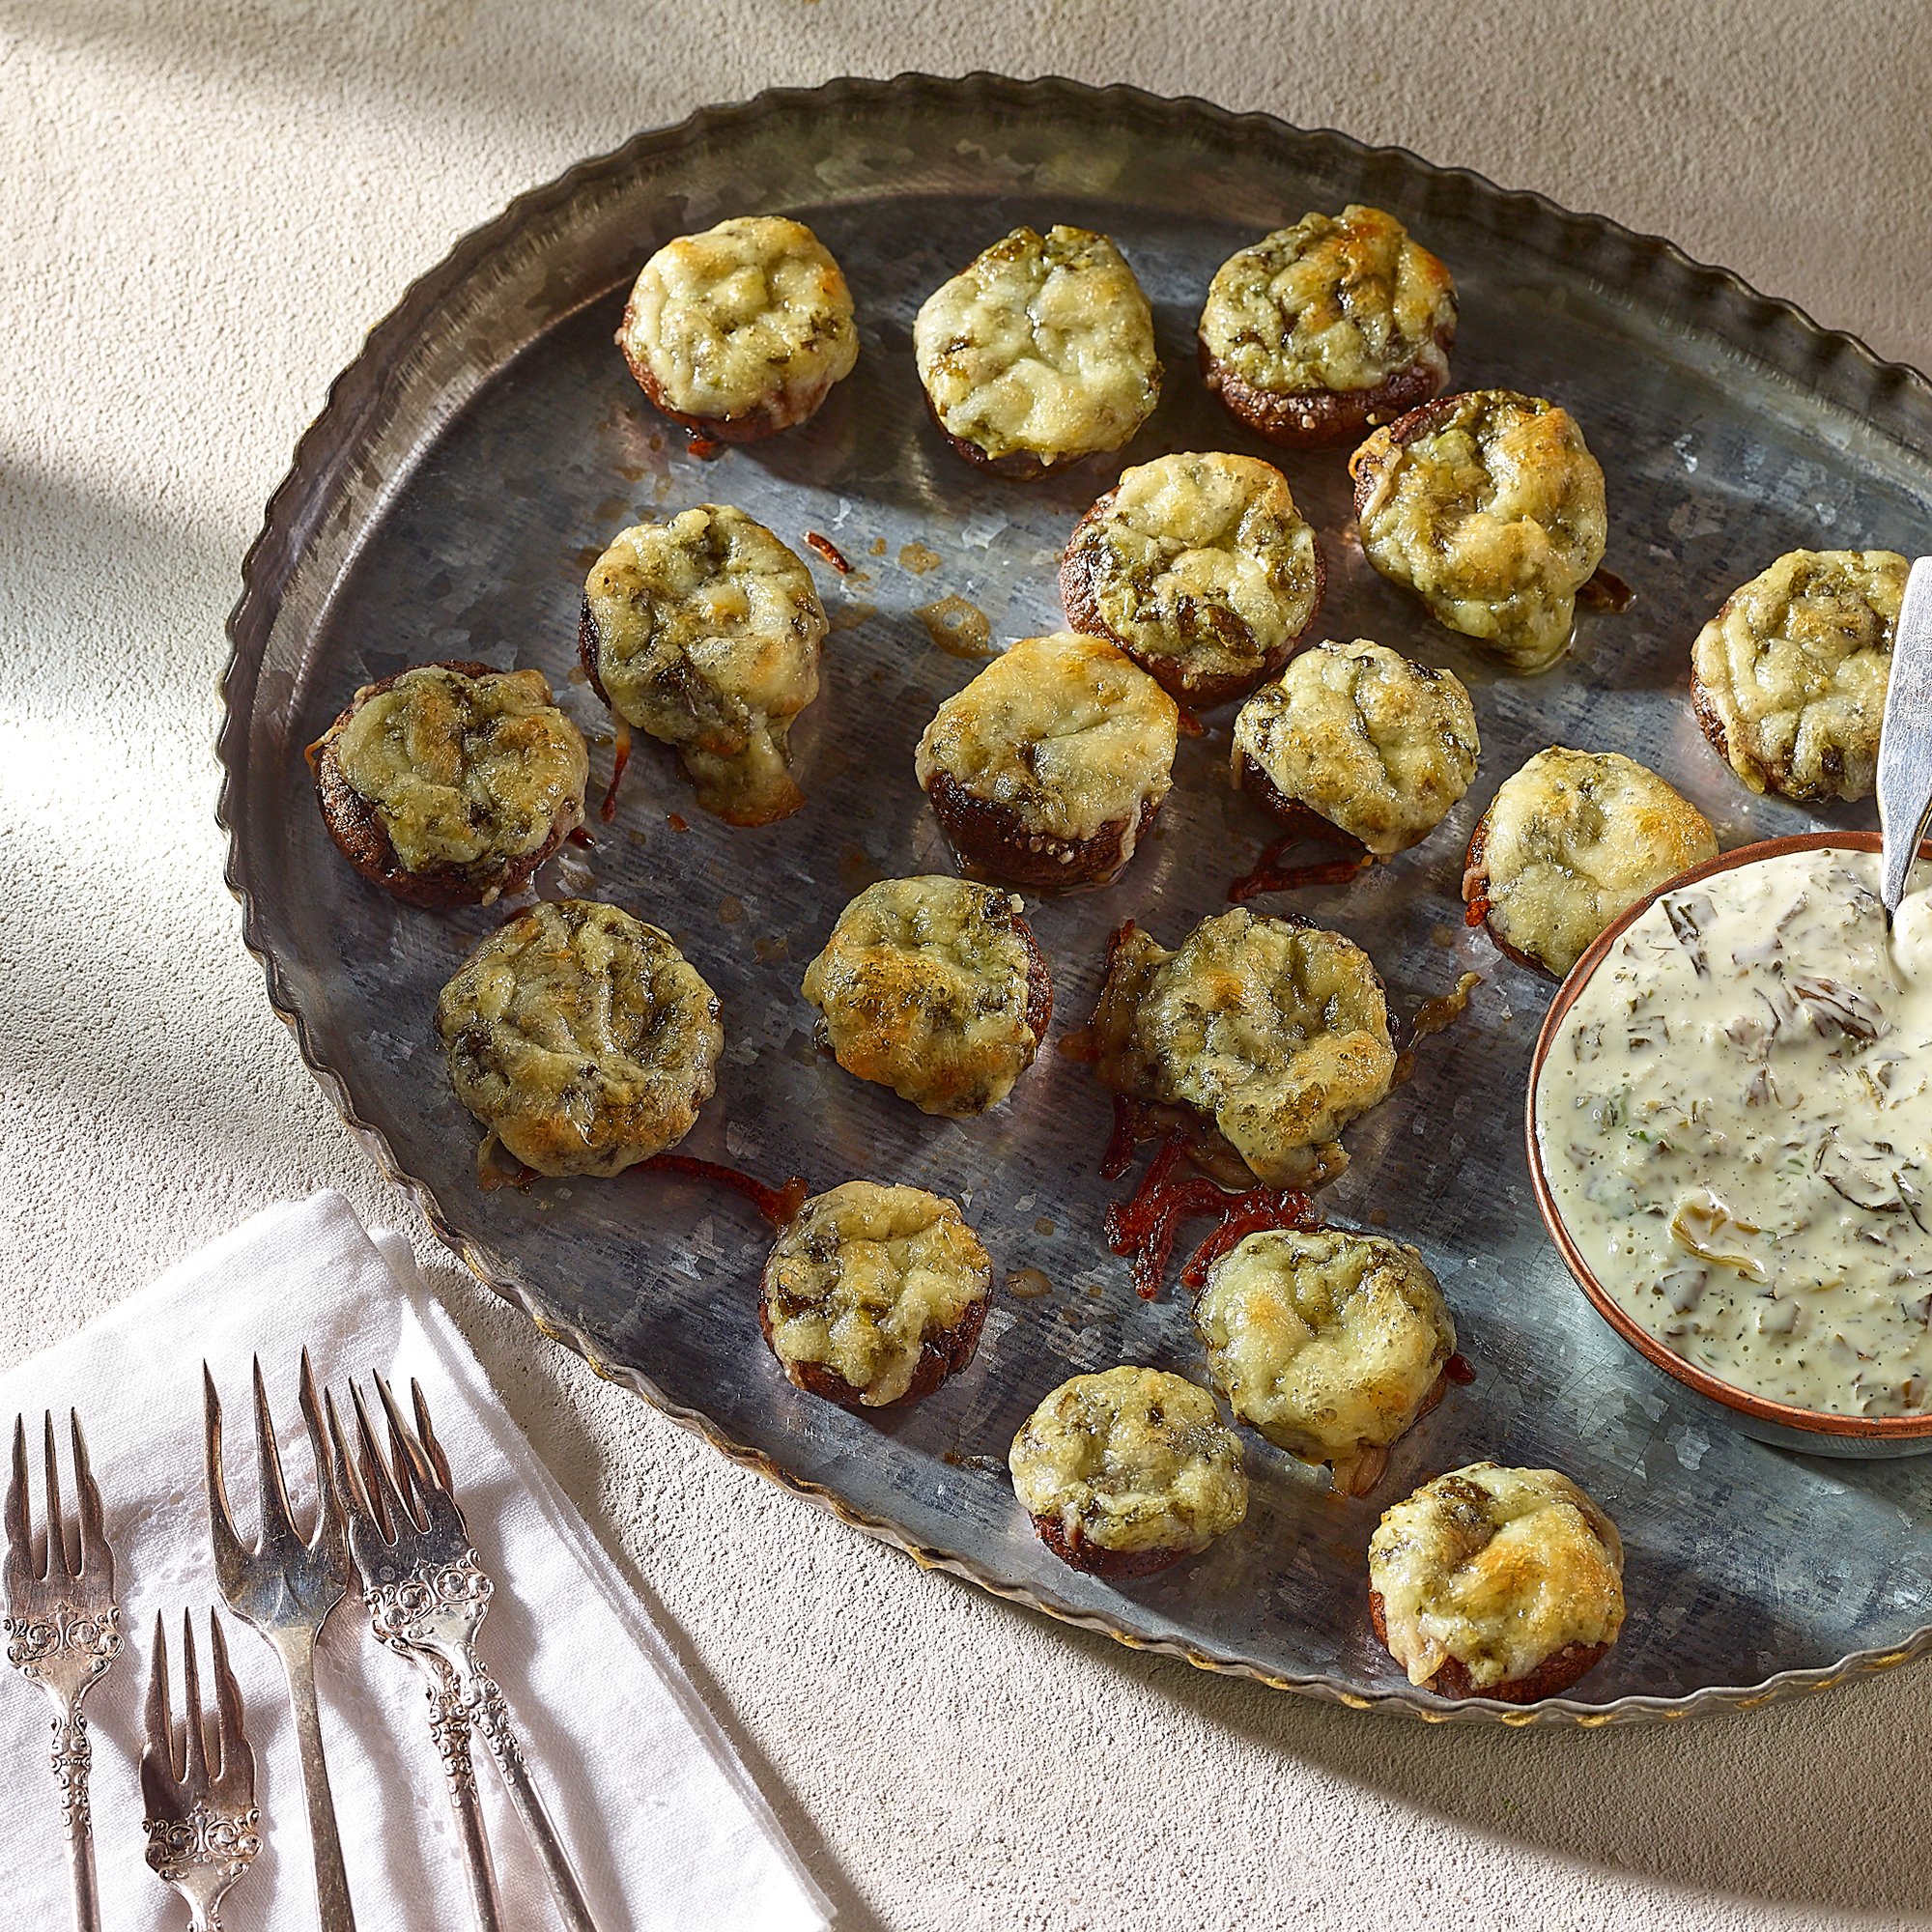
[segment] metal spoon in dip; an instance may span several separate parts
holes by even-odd
[[[1883,837],[1881,894],[1889,928],[1906,893],[1909,874],[1932,809],[1932,557],[1921,556],[1912,564],[1895,631],[1876,767],[1876,787]]]

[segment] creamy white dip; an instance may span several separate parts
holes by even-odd
[[[1561,1217],[1605,1293],[1671,1350],[1737,1388],[1807,1409],[1878,1416],[1932,1409],[1932,912],[1921,877],[1889,936],[1877,892],[1877,855],[1828,849],[1780,855],[1665,895],[1626,930],[1567,1012],[1538,1079],[1536,1120],[1544,1166]]]

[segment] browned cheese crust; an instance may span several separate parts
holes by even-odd
[[[1129,471],[1089,508],[1071,535],[1059,566],[1059,589],[1070,628],[1110,641],[1183,703],[1206,709],[1243,695],[1280,669],[1306,640],[1321,612],[1327,582],[1322,548],[1298,514],[1285,479],[1268,465],[1236,455],[1173,455]],[[1179,465],[1219,470],[1246,484],[1251,500],[1239,530],[1217,533],[1211,548],[1250,577],[1239,601],[1260,601],[1281,633],[1259,639],[1226,584],[1178,582],[1156,589],[1145,626],[1116,627],[1103,608],[1103,592],[1111,586],[1118,594],[1130,581],[1108,535],[1130,479],[1148,478]],[[1172,571],[1176,557],[1145,554],[1140,560],[1150,578]],[[1170,552],[1180,553],[1189,538],[1162,530]],[[1139,512],[1141,540],[1154,537]],[[1277,613],[1292,605],[1293,615],[1284,624]],[[1232,657],[1246,657],[1247,663],[1220,668]],[[1155,633],[1151,649],[1149,637],[1129,634],[1135,629]],[[1244,471],[1268,480],[1259,489]]]
[[[1570,412],[1543,399],[1506,390],[1479,390],[1437,398],[1375,430],[1350,456],[1358,539],[1365,556],[1382,577],[1414,592],[1445,627],[1476,640],[1519,673],[1545,669],[1563,654],[1573,634],[1577,598],[1602,562],[1607,532],[1603,473]]]
[[[1804,803],[1869,797],[1874,783],[1893,640],[1909,562],[1895,552],[1802,550],[1788,553],[1730,595],[1692,644],[1690,688],[1694,713],[1707,740],[1751,791],[1776,792]]]
[[[737,826],[760,827],[798,810],[805,802],[790,766],[789,734],[794,721],[818,694],[825,615],[805,562],[768,529],[732,505],[700,503],[661,524],[635,525],[612,539],[589,572],[580,611],[579,653],[593,688],[620,720],[673,751],[701,808]]]
[[[1183,1108],[1223,1141],[1254,1179],[1272,1186],[1313,1187],[1342,1173],[1349,1159],[1339,1138],[1346,1126],[1386,1097],[1397,1065],[1384,990],[1367,954],[1339,934],[1236,907],[1201,921],[1173,952],[1131,925],[1117,936],[1088,1035],[1096,1077],[1112,1091],[1156,1108]]]
[[[1048,1394],[1016,1433],[1009,1458],[1015,1494],[1044,1545],[1071,1568],[1116,1578],[1143,1576],[1200,1551],[1245,1518],[1250,1496],[1239,1438],[1224,1423],[1212,1393],[1169,1372],[1124,1364],[1103,1372],[1075,1376]]]
[[[1624,755],[1550,747],[1536,754],[1499,787],[1469,841],[1462,888],[1470,924],[1484,924],[1498,947],[1511,957],[1561,979],[1616,916],[1678,872],[1717,854],[1716,836],[1707,819],[1657,774]]]
[[[445,909],[520,892],[583,819],[581,808],[560,807],[545,843],[532,852],[505,863],[491,878],[480,879],[472,869],[445,862],[413,873],[403,866],[373,804],[347,781],[336,748],[339,737],[362,704],[393,688],[404,671],[360,689],[312,749],[311,763],[321,814],[333,841],[360,876],[403,902],[422,909]],[[440,661],[438,668],[475,677],[490,675],[495,668],[475,661]]]
[[[976,1351],[990,1303],[990,1296],[972,1304],[956,1323],[923,1340],[919,1361],[906,1391],[888,1403],[867,1406],[862,1393],[830,1364],[799,1362],[784,1365],[787,1378],[803,1391],[842,1406],[873,1412],[905,1407],[933,1393],[949,1377],[967,1367]],[[768,1299],[761,1293],[758,1310],[760,1334],[775,1355],[773,1321]]]
[[[1436,1694],[1451,1698],[1480,1696],[1515,1705],[1529,1704],[1566,1691],[1609,1653],[1609,1643],[1587,1645],[1572,1643],[1555,1652],[1527,1675],[1482,1688],[1475,1687],[1463,1661],[1451,1657],[1439,1667],[1428,1688]],[[1378,1640],[1388,1648],[1383,1600],[1379,1592],[1371,1587],[1368,1596],[1371,1623]]]
[[[847,904],[802,979],[801,994],[821,1014],[817,1037],[848,1073],[888,1087],[928,1114],[969,1119],[1003,1101],[1037,1055],[1052,1007],[1051,975],[1015,894],[954,877],[929,875],[876,881]]]
[[[971,1360],[983,1325],[993,1277],[990,1258],[953,1203],[914,1187],[855,1179],[807,1201],[775,1243],[761,1275],[758,1318],[761,1333],[774,1357],[796,1387],[843,1406],[879,1410],[919,1401]]]
[[[1151,413],[1159,394],[1160,371],[1151,309],[1130,269],[1108,237],[1091,231],[1056,225],[1043,234],[1022,226],[989,246],[923,301],[913,326],[915,361],[929,408],[948,443],[968,461],[996,474],[1024,480],[1124,444]]]
[[[1289,807],[1299,805],[1378,858],[1389,858],[1427,838],[1468,790],[1480,758],[1480,734],[1468,693],[1453,673],[1416,663],[1369,639],[1322,643],[1299,655],[1248,699],[1234,724],[1233,762],[1238,781],[1270,813],[1292,824]]]
[[[705,232],[674,238],[649,259],[631,293],[615,341],[633,376],[654,408],[695,434],[732,443],[755,441],[808,420],[853,365],[858,346],[850,295],[837,263],[808,227],[783,217],[753,216],[729,219]]]
[[[1456,293],[1447,267],[1410,239],[1402,223],[1381,210],[1353,204],[1335,216],[1317,212],[1239,251],[1217,270],[1200,320],[1197,351],[1205,382],[1237,420],[1274,442],[1302,448],[1342,444],[1435,397],[1444,385],[1456,325]]]
[[[1106,639],[1064,632],[1016,641],[939,706],[915,750],[915,775],[968,876],[1047,890],[1108,883],[1128,862],[1171,786],[1179,710],[1159,684]]]

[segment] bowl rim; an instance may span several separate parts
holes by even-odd
[[[1606,1293],[1582,1255],[1554,1200],[1539,1142],[1537,1102],[1545,1061],[1573,1005],[1626,929],[1664,895],[1722,872],[1792,853],[1833,848],[1875,854],[1883,849],[1879,833],[1865,830],[1829,830],[1772,838],[1735,848],[1679,872],[1632,904],[1600,934],[1564,978],[1544,1018],[1531,1059],[1524,1108],[1525,1142],[1532,1190],[1547,1229],[1568,1269],[1596,1311],[1628,1345],[1675,1380],[1742,1416],[1803,1434],[1873,1441],[1913,1440],[1932,1435],[1932,1410],[1902,1416],[1863,1416],[1808,1409],[1760,1396],[1724,1381],[1678,1354],[1642,1326]],[[1932,856],[1932,845],[1921,846],[1921,856]]]

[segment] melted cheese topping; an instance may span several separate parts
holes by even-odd
[[[1684,868],[1717,855],[1717,838],[1707,819],[1655,773],[1622,754],[1551,748],[1537,753],[1500,786],[1486,815],[1482,866],[1487,874],[1488,924],[1498,938],[1562,976],[1618,914]]]
[[[1360,639],[1349,644],[1325,643],[1301,653],[1243,705],[1233,730],[1233,759],[1237,775],[1243,755],[1290,801],[1305,805],[1379,856],[1389,856],[1419,842],[1465,794],[1475,776],[1481,747],[1476,718],[1466,688],[1450,671],[1424,667],[1378,643]]]
[[[1351,469],[1367,488],[1358,497],[1358,526],[1364,552],[1381,575],[1415,591],[1444,626],[1487,643],[1516,670],[1540,669],[1560,656],[1572,634],[1576,594],[1602,562],[1607,530],[1603,473],[1569,412],[1543,400],[1498,389],[1455,396],[1430,408],[1429,427],[1403,443],[1394,440],[1395,424],[1373,434],[1351,459]]]
[[[456,1094],[514,1157],[546,1176],[612,1175],[675,1144],[687,1133],[715,1086],[715,1065],[724,1044],[717,997],[666,933],[611,905],[579,899],[539,903],[486,937],[441,991],[436,1015]]]
[[[1122,857],[1130,855],[1142,807],[1166,797],[1178,740],[1179,711],[1174,699],[1111,643],[1068,632],[1017,640],[939,708],[918,744],[914,770],[923,789],[942,771],[971,794],[1014,810],[1031,830],[1052,839],[1079,841],[1122,821],[1129,827]]]
[[[1382,1599],[1389,1649],[1414,1685],[1427,1686],[1450,1658],[1462,1662],[1478,1690],[1523,1678],[1565,1647],[1613,1643],[1623,1624],[1622,1548],[1614,1526],[1576,1483],[1555,1470],[1508,1468],[1485,1461],[1437,1477],[1384,1514],[1369,1544],[1370,1583]]]
[[[585,594],[600,641],[597,671],[613,709],[625,721],[676,749],[704,809],[741,826],[764,824],[796,809],[804,801],[787,766],[790,721],[817,695],[820,646],[828,625],[806,564],[769,530],[735,507],[706,504],[685,511],[667,526],[634,526],[615,538],[589,573]]]
[[[560,816],[581,824],[588,755],[582,735],[554,705],[547,680],[535,669],[473,676],[439,665],[407,670],[385,691],[362,697],[332,743],[345,781],[372,806],[402,866],[414,873],[444,864],[488,871],[535,851],[549,841]]]
[[[1094,594],[1100,617],[1122,647],[1151,669],[1167,661],[1187,681],[1258,676],[1309,625],[1321,588],[1316,535],[1297,512],[1287,481],[1273,466],[1249,457],[1224,454],[1172,454],[1124,471],[1101,514],[1080,527],[1074,545],[1094,561]]]
[[[1208,1118],[1259,1179],[1274,1186],[1306,1181],[1315,1164],[1332,1175],[1346,1159],[1336,1142],[1343,1126],[1387,1095],[1395,1065],[1383,989],[1366,953],[1342,936],[1237,908],[1204,920],[1172,954],[1144,933],[1131,928],[1118,947],[1090,1030],[1100,1079],[1113,1090],[1154,1104],[1184,1104]]]
[[[1722,728],[1726,757],[1737,775],[1755,792],[1776,791],[1799,800],[1861,799],[1872,791],[1893,639],[1909,567],[1907,558],[1890,551],[1789,552],[1732,595],[1692,645],[1692,675]]]
[[[650,258],[634,286],[618,340],[633,363],[648,370],[666,404],[684,413],[730,420],[766,408],[793,422],[812,413],[831,386],[853,369],[859,348],[851,297],[836,261],[808,226],[778,216],[731,218],[703,233],[675,238]]]
[[[991,1293],[991,1260],[954,1203],[916,1188],[858,1180],[809,1200],[780,1236],[766,1265],[762,1289],[774,1351],[788,1373],[798,1364],[828,1366],[858,1393],[862,1406],[884,1406],[906,1394],[926,1340],[953,1328]]]
[[[1080,1375],[1060,1385],[1031,1415],[1013,1439],[1009,1461],[1016,1497],[1031,1517],[1057,1520],[1069,1546],[1089,1543],[1119,1553],[1163,1549],[1196,1552],[1245,1517],[1249,1493],[1239,1439],[1222,1421],[1209,1392],[1171,1373],[1123,1365],[1098,1374]]]
[[[1453,332],[1457,313],[1454,282],[1442,262],[1411,241],[1402,223],[1378,208],[1350,204],[1340,216],[1314,213],[1229,258],[1214,275],[1199,323],[1200,339],[1210,355],[1259,390],[1287,394],[1367,391],[1418,364],[1448,373],[1442,340]]]
[[[1151,309],[1130,269],[1107,236],[1057,225],[1044,236],[1023,226],[992,245],[926,299],[915,320],[914,343],[919,375],[945,431],[994,457],[1027,453],[1051,464],[1119,447],[1128,440],[1156,406],[1161,377]]]
[[[1019,896],[952,877],[928,876],[882,881],[868,888],[844,908],[825,948],[806,971],[803,996],[822,1011],[827,1038],[839,1065],[858,1077],[886,1085],[928,1114],[970,1117],[1001,1102],[1035,1057],[1038,1042],[1028,1022],[1031,954],[1013,923],[1024,909]]]
[[[1236,1415],[1286,1451],[1309,1463],[1350,1463],[1365,1450],[1387,1447],[1411,1424],[1456,1349],[1455,1329],[1438,1285],[1416,1250],[1386,1238],[1339,1229],[1312,1231],[1276,1230],[1251,1234],[1214,1264],[1193,1315],[1211,1372]]]
[[[1803,1408],[1857,1415],[1898,1415],[1932,1410],[1932,900],[1922,889],[1905,900],[1889,937],[1878,894],[1878,855],[1822,848],[1766,858],[1667,895],[1631,923],[1567,1012],[1539,1078],[1535,1118],[1547,1177],[1565,1224],[1601,1285],[1645,1330],[1725,1383]]]

